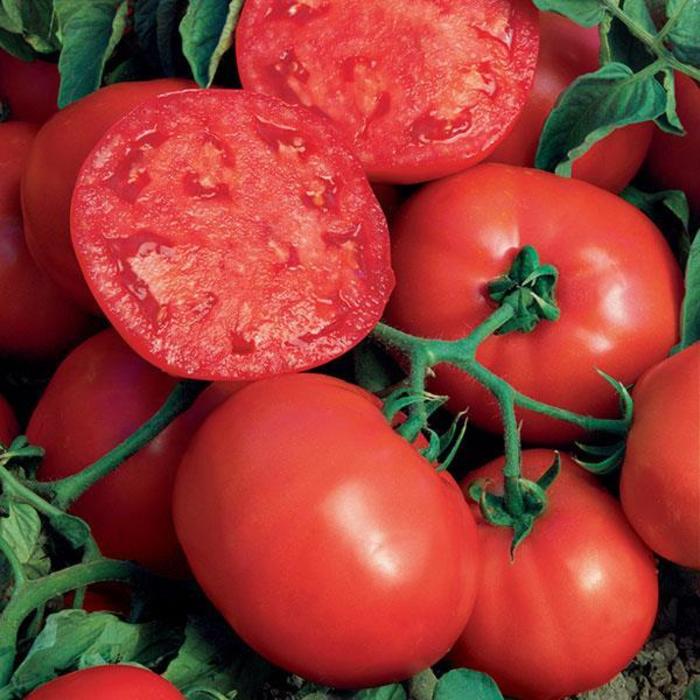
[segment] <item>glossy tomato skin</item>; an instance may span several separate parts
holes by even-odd
[[[663,557],[683,566],[700,570],[700,402],[697,397],[700,384],[700,343],[696,343],[649,370],[633,388],[635,410],[621,477],[620,492],[623,509],[633,526],[648,546]]]
[[[89,310],[95,312],[99,310],[85,283],[73,251],[70,235],[70,208],[72,193],[79,170],[86,157],[107,129],[121,117],[146,99],[157,94],[194,87],[192,82],[176,79],[163,79],[151,81],[119,83],[100,89],[63,109],[47,122],[36,137],[27,164],[22,183],[22,202],[27,241],[32,254],[38,265],[72,298]]]
[[[7,447],[18,433],[18,425],[12,409],[6,400],[0,395],[0,443]]]
[[[29,62],[23,61],[0,49],[0,100],[7,101],[11,111],[11,119],[39,124],[43,123],[59,109],[57,103],[60,78],[57,65],[39,59]]]
[[[576,77],[598,69],[599,38],[597,28],[584,28],[556,13],[541,12],[540,17],[540,51],[533,85],[524,107],[511,132],[489,157],[488,161],[528,167],[534,166],[536,151],[543,126],[558,97]],[[594,146],[583,156],[575,161],[572,176],[613,192],[619,192],[629,183],[639,169],[646,155],[654,130],[651,121],[617,129]]]
[[[698,162],[700,162],[700,86],[690,77],[677,73],[675,79],[677,106],[677,112],[686,131],[686,136],[677,136],[665,133],[657,129],[654,133],[645,168],[648,176],[653,184],[659,189],[679,189],[685,192],[692,210],[700,215],[700,177],[698,177]]]
[[[153,672],[139,667],[123,665],[103,665],[76,671],[59,677],[39,687],[27,696],[27,700],[111,700],[173,700],[183,700],[184,696],[169,682]]]
[[[109,329],[94,336],[75,349],[59,367],[32,415],[27,432],[30,441],[45,448],[46,454],[38,472],[40,480],[56,480],[73,474],[105,454],[130,435],[159,409],[176,382],[132,352],[113,330]],[[217,385],[143,449],[123,463],[118,469],[88,490],[73,506],[71,512],[87,521],[98,544],[106,556],[133,560],[166,575],[181,575],[187,570],[173,528],[171,513],[171,495],[177,465],[193,433],[209,411],[227,396],[226,387]]]
[[[37,129],[36,125],[20,122],[0,123],[0,299],[0,356],[18,358],[24,361],[52,359],[79,342],[89,332],[92,322],[85,312],[71,302],[35,264],[27,248],[23,231],[20,200],[20,178]]]
[[[547,513],[536,521],[533,532],[519,545],[513,562],[509,552],[512,530],[486,524],[474,504],[483,561],[475,610],[451,654],[452,663],[486,672],[496,680],[503,694],[522,700],[553,700],[603,685],[624,668],[643,645],[654,623],[658,599],[658,585],[655,559],[628,524],[618,502],[567,456],[562,454],[562,472],[548,492]],[[551,450],[528,450],[523,453],[523,472],[526,478],[537,479],[553,461]],[[492,493],[502,493],[502,459],[498,459],[470,474],[464,482],[465,490],[476,479],[490,479]]]
[[[415,183],[444,176],[471,166],[485,158],[505,136],[524,103],[534,75],[538,43],[536,9],[526,0],[472,0],[468,3],[380,0],[347,0],[342,4],[325,0],[311,5],[291,0],[251,0],[245,4],[236,31],[236,57],[242,84],[246,89],[277,96],[289,103],[305,105],[330,117],[364,165],[371,180],[394,183]]]
[[[449,339],[463,337],[495,309],[487,294],[487,283],[507,272],[518,250],[527,243],[538,249],[541,261],[555,265],[560,272],[555,295],[562,315],[557,322],[541,321],[531,333],[516,332],[490,338],[481,345],[476,358],[519,390],[539,400],[585,414],[614,417],[619,411],[617,395],[596,371],[596,367],[628,384],[665,356],[677,337],[682,283],[680,271],[662,234],[643,214],[619,198],[586,183],[538,171],[488,163],[456,176],[427,186],[406,203],[394,221],[392,259],[398,283],[385,315],[389,323],[416,335]],[[461,410],[468,404],[472,423],[496,433],[502,429],[497,406],[488,394],[456,368],[439,366],[431,389],[450,398],[452,408]],[[542,444],[562,444],[577,437],[577,430],[570,425],[521,410],[523,439]]]
[[[191,567],[205,593],[243,639],[272,662],[308,679],[337,687],[364,687],[405,678],[432,664],[451,647],[471,611],[478,560],[473,519],[453,479],[445,473],[439,473],[387,425],[378,406],[361,389],[326,376],[300,374],[260,381],[247,387],[213,413],[196,436],[178,472],[174,500],[175,526]]]

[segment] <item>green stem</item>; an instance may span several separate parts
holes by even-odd
[[[42,496],[37,493],[30,487],[34,482],[22,482],[11,472],[4,466],[0,465],[0,480],[6,493],[13,495],[16,500],[32,506],[40,513],[51,519],[65,515],[63,511],[45,500]],[[6,454],[11,456],[11,452]]]

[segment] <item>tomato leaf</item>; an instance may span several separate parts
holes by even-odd
[[[180,25],[183,52],[191,68],[195,80],[202,87],[209,87],[213,81],[221,58],[233,43],[233,33],[242,5],[242,0],[231,0],[227,3],[216,0],[192,0]]]
[[[696,235],[690,249],[686,268],[685,281],[685,295],[682,306],[681,317],[681,341],[674,349],[674,353],[681,350],[700,340],[700,235]]]
[[[534,0],[534,3],[540,10],[556,12],[564,16],[585,27],[591,27],[600,23],[603,19],[605,15],[605,10],[602,4],[599,0],[577,0],[575,3],[570,0]]]
[[[182,643],[182,631],[178,627],[154,621],[140,624],[130,624],[109,613],[88,613],[82,610],[64,610],[47,617],[44,627],[34,640],[26,656],[14,672],[9,685],[20,695],[69,670],[111,663],[138,663],[147,667],[155,666],[164,658],[173,654]]]
[[[503,700],[503,696],[494,680],[485,674],[467,669],[455,669],[442,676],[438,681],[433,700],[477,700]]]
[[[622,21],[612,16],[604,40],[609,51],[609,62],[620,62],[637,71],[654,61],[656,57],[639,38],[634,35]],[[626,0],[622,6],[624,10],[635,22],[639,26],[652,35],[656,35],[656,28],[644,0]]]
[[[666,9],[670,29],[666,32],[666,39],[673,53],[679,60],[696,67],[700,67],[700,0],[669,0]]]
[[[31,0],[33,1],[20,3],[22,14],[23,33],[25,41],[33,47],[37,52],[45,54],[56,52],[61,48],[56,33],[57,28],[54,13],[53,0]]]
[[[696,679],[689,685],[685,692],[683,696],[683,700],[700,700],[700,679]]]
[[[5,506],[7,516],[0,518],[0,538],[6,541],[22,566],[25,576],[30,579],[37,578],[46,574],[50,571],[51,565],[49,558],[44,548],[46,540],[43,534],[40,516],[31,505],[10,501]],[[0,561],[0,581],[6,580],[6,563],[3,557]]]
[[[407,696],[405,689],[399,684],[391,684],[379,687],[366,689],[360,691],[353,696],[355,700],[406,700]]]
[[[578,77],[561,96],[547,119],[542,132],[536,156],[536,167],[570,177],[574,160],[583,155],[595,143],[609,134],[615,129],[626,125],[655,119],[665,112],[667,101],[666,91],[653,75],[636,74],[626,65],[619,63],[608,63],[595,72]]]
[[[178,54],[178,46],[175,40],[179,15],[179,10],[182,0],[141,0],[135,5],[134,16],[134,30],[140,46],[150,63],[164,75],[173,77],[176,73],[176,58]]]
[[[22,36],[6,30],[2,25],[2,14],[0,9],[0,48],[4,50],[19,59],[29,61],[35,59],[35,54],[31,47],[27,44]]]
[[[60,107],[64,107],[74,101],[94,91],[100,86],[105,65],[121,38],[126,27],[127,5],[126,0],[119,2],[112,0],[96,0],[86,3],[81,0],[55,0],[55,9],[59,30],[59,35],[63,46],[59,61],[59,69],[61,76],[61,83],[58,102]]]

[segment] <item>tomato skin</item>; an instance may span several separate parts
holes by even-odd
[[[619,198],[583,182],[533,170],[487,163],[457,176],[426,186],[406,203],[395,219],[392,234],[392,260],[398,283],[385,313],[388,322],[413,334],[450,339],[463,337],[495,309],[486,290],[487,283],[508,271],[517,250],[527,243],[539,250],[541,262],[554,264],[560,272],[555,295],[562,315],[557,322],[541,321],[531,333],[516,332],[487,339],[479,348],[477,360],[532,398],[581,413],[610,418],[620,414],[616,392],[596,373],[596,367],[629,384],[664,357],[677,338],[682,288],[681,272],[662,234],[643,214]],[[456,368],[438,366],[431,390],[450,397],[455,411],[470,406],[470,420],[479,427],[500,433],[501,423],[496,403],[482,388]],[[545,444],[563,444],[581,433],[570,425],[522,410],[524,440]]]
[[[626,454],[621,476],[620,493],[623,509],[632,525],[649,547],[662,556],[680,565],[700,570],[700,403],[696,392],[700,382],[700,343],[696,343],[647,371],[635,386],[632,393],[635,405],[632,427],[628,437]]]
[[[0,443],[7,447],[17,435],[19,428],[13,410],[4,398],[0,395]]]
[[[76,671],[59,677],[39,687],[27,696],[27,700],[99,700],[183,700],[184,696],[168,681],[151,671],[139,667],[124,665],[103,665]]]
[[[59,367],[32,415],[27,430],[28,440],[45,448],[46,455],[38,471],[40,480],[56,480],[73,474],[102,456],[130,435],[159,409],[176,382],[132,352],[113,330],[109,329],[94,336],[75,349]],[[226,387],[218,387],[204,394],[190,410],[178,418],[154,440],[89,490],[73,505],[71,512],[87,521],[98,544],[106,556],[133,560],[166,575],[180,576],[187,570],[172,525],[170,500],[177,464],[193,433],[204,418],[227,394]]]
[[[677,112],[686,131],[686,136],[677,136],[665,133],[658,129],[654,133],[645,167],[647,175],[658,189],[679,189],[685,192],[692,210],[700,214],[700,179],[698,175],[698,162],[700,162],[700,86],[692,78],[676,72],[675,81],[677,105]]]
[[[364,687],[405,678],[435,662],[453,643],[471,610],[478,561],[473,520],[452,477],[436,471],[405,441],[390,429],[375,402],[360,389],[323,375],[300,374],[262,380],[247,387],[213,413],[192,442],[177,475],[173,512],[177,531],[191,567],[205,593],[242,638],[267,659],[303,677],[337,687]]]
[[[658,582],[654,558],[629,525],[617,501],[567,456],[562,454],[562,471],[548,493],[548,511],[536,521],[533,532],[519,545],[512,563],[509,552],[512,530],[486,524],[473,503],[484,562],[474,612],[450,656],[453,664],[481,670],[494,677],[504,695],[524,700],[549,700],[575,694],[602,685],[624,668],[642,646],[654,623],[658,600]],[[523,474],[535,481],[552,462],[553,453],[548,450],[526,450],[523,454]],[[465,491],[474,480],[485,478],[492,480],[491,493],[502,493],[502,457],[468,475],[463,483]]]
[[[556,13],[542,12],[540,16],[540,51],[533,85],[524,107],[511,132],[489,157],[488,161],[528,167],[534,166],[536,151],[543,126],[558,97],[575,78],[598,68],[599,39],[597,28],[584,28]],[[619,192],[630,182],[639,169],[646,155],[654,130],[651,121],[617,129],[592,147],[585,155],[575,161],[572,176],[613,192]]]
[[[23,61],[0,49],[0,100],[7,100],[10,106],[12,119],[39,124],[43,123],[59,109],[57,103],[60,78],[57,65],[41,60]]]
[[[121,117],[146,99],[157,94],[194,87],[193,82],[176,79],[162,79],[150,81],[118,83],[101,89],[70,105],[52,117],[38,133],[31,151],[22,181],[22,203],[27,241],[30,250],[38,265],[73,299],[92,312],[100,311],[86,285],[74,254],[70,236],[70,207],[73,190],[80,167],[89,153],[108,128]]]

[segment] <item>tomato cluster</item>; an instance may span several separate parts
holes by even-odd
[[[58,74],[53,63],[24,63],[0,51],[0,96],[12,115],[0,128],[0,355],[10,361],[52,367],[53,373],[23,432],[45,452],[38,466],[10,475],[47,502],[43,517],[63,508],[89,525],[90,557],[128,560],[168,579],[192,579],[240,638],[268,661],[313,683],[349,690],[402,682],[441,661],[489,674],[504,693],[519,700],[552,700],[603,685],[632,661],[653,628],[659,596],[656,556],[700,570],[700,345],[686,339],[699,291],[684,288],[682,269],[661,229],[619,194],[640,173],[643,182],[685,190],[693,218],[700,210],[696,171],[700,156],[700,88],[688,75],[676,75],[677,109],[688,135],[663,134],[649,121],[617,128],[575,161],[571,179],[533,168],[544,121],[572,81],[598,68],[598,32],[537,10],[529,0],[416,1],[247,0],[236,27],[235,52],[242,89],[200,88],[189,79],[167,78],[111,84],[57,111]],[[30,692],[28,698],[181,698],[180,690],[150,670],[116,664],[67,673]],[[385,380],[375,396],[338,362],[374,332],[410,377],[404,383]],[[464,411],[471,425],[504,438],[505,456],[467,473],[460,486],[446,469],[450,460],[464,474],[465,448],[449,449]],[[577,445],[591,428],[610,432],[587,452],[622,461],[619,499],[577,461]],[[128,450],[179,390],[213,381],[138,450]],[[0,396],[0,441],[7,449],[20,431],[10,405]],[[121,450],[126,455],[87,487],[75,480]],[[456,423],[441,437],[429,420],[438,403]],[[123,609],[91,590],[87,609]]]

